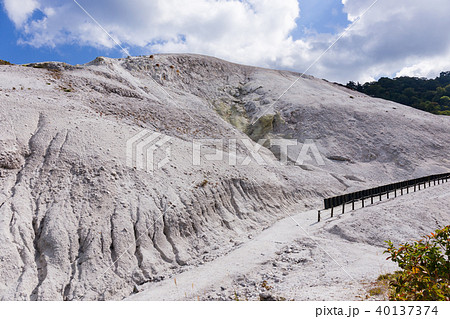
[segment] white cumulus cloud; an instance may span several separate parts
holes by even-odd
[[[116,0],[77,1],[118,41],[132,52],[188,52],[212,55],[235,62],[260,66],[305,71],[340,34],[307,33],[300,39],[295,39],[291,36],[297,27],[296,23],[301,17],[301,1],[293,0],[274,1],[270,0],[167,0],[163,1],[133,0],[126,1]],[[366,81],[382,76],[404,75],[433,76],[444,70],[450,70],[450,32],[450,20],[447,16],[450,11],[450,0],[401,0],[397,1],[379,0],[330,51],[321,58],[308,72],[316,76],[343,82],[350,80]],[[5,11],[21,33],[21,42],[37,47],[46,46],[55,47],[62,44],[74,44],[98,47],[112,48],[116,44],[72,1],[44,0],[3,0]],[[350,21],[355,21],[375,0],[342,0],[344,12]],[[42,18],[33,20],[29,17],[37,8],[42,12]]]
[[[3,3],[5,9],[7,13],[9,18],[13,21],[17,28],[18,27],[22,26],[25,21],[30,17],[34,10],[38,8],[38,0],[23,0],[19,1],[15,0],[4,0]]]

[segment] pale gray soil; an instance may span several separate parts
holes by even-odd
[[[208,57],[193,55],[157,55],[116,60],[100,58],[87,65],[74,67],[56,63],[43,65],[51,69],[0,65],[0,300],[90,300],[123,299],[151,284],[171,281],[183,272],[188,276],[199,267],[240,253],[237,249],[253,242],[249,239],[273,235],[261,231],[286,217],[286,211],[293,215],[319,208],[324,197],[395,181],[449,171],[450,117],[436,116],[394,103],[368,97],[313,77],[304,77],[275,104],[274,108],[253,126],[249,124],[279,97],[299,75],[293,73],[242,66]],[[249,153],[242,143],[238,143],[238,166],[229,166],[227,157],[222,161],[203,161],[199,167],[192,164],[192,140],[206,138],[248,138],[247,134],[254,139],[296,138],[302,143],[307,139],[314,139],[326,165],[321,166],[312,158],[301,165],[293,165],[301,147],[288,153],[289,165],[278,162],[279,152],[276,147],[260,151],[268,165],[260,166],[253,160],[247,166],[241,165]],[[126,166],[126,141],[144,128],[170,136],[171,162],[151,174]],[[383,233],[378,231],[362,236],[363,230],[379,222],[380,229],[387,214],[377,213],[370,220],[363,218],[344,220],[362,231],[349,235],[343,221],[331,229],[313,226],[316,235],[337,243],[333,254],[349,254],[349,247],[360,247],[367,259],[382,260],[378,254]],[[286,225],[286,242],[268,245],[270,251],[293,251],[276,255],[285,260],[275,260],[276,277],[282,276],[282,267],[304,269],[303,276],[310,276],[317,264],[309,260],[323,260],[324,264],[316,267],[332,267],[323,251],[314,246],[314,241]],[[421,223],[386,231],[386,235],[399,234],[399,239],[416,238],[433,225],[445,223],[446,219],[437,206],[435,214],[425,214],[427,228],[421,229]],[[334,275],[326,279],[314,278],[313,287],[298,288],[293,280],[279,293],[289,298],[304,298],[321,295],[321,287],[332,279]],[[259,282],[266,269],[261,269],[243,282]],[[200,297],[205,299],[219,287],[204,290]],[[306,258],[306,262],[289,262],[291,252],[295,258]],[[260,258],[253,261],[245,260],[259,269]],[[405,214],[409,216],[415,207],[405,207]],[[302,256],[305,247],[311,251],[311,256]],[[231,268],[233,275],[246,275],[250,268],[240,274]],[[310,217],[298,218],[308,226]],[[206,287],[207,276],[197,281]],[[336,269],[336,276],[342,279],[342,271]],[[375,270],[362,277],[373,278]],[[230,150],[225,141],[224,155]]]
[[[284,298],[288,300],[362,300],[378,298],[369,294],[370,282],[375,282],[378,276],[397,270],[395,263],[386,260],[387,255],[383,255],[386,245],[384,241],[390,239],[396,244],[416,239],[450,223],[450,183],[448,183],[393,199],[385,199],[371,207],[358,208],[353,212],[328,219],[317,224],[317,210],[299,213],[289,212],[291,216],[282,220],[227,255],[204,265],[161,282],[144,285],[141,292],[131,296],[129,300],[240,300],[259,300],[262,293],[268,294],[275,298]],[[262,287],[265,280],[267,288]]]

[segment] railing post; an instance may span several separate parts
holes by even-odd
[[[420,191],[422,187],[422,182],[424,189],[433,185],[438,185],[446,183],[450,177],[450,174],[441,174],[437,175],[432,175],[425,177],[390,184],[343,195],[336,197],[324,199],[324,206],[331,209],[331,217],[334,217],[334,208],[338,208],[340,202],[342,206],[342,214],[344,214],[346,209],[345,205],[351,203],[351,209],[355,211],[355,202],[361,199],[363,209],[366,205],[365,200],[370,198],[370,204],[374,205],[374,202],[379,195],[380,202],[385,194],[388,200],[390,197],[390,192],[393,191],[395,199],[398,196],[397,191],[400,190],[400,196],[405,194],[405,188],[408,195],[410,192],[409,188],[411,185],[412,191],[416,192],[418,190]],[[321,221],[321,210],[318,210],[318,221]],[[346,198],[348,200],[344,202]]]

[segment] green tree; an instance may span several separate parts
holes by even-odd
[[[411,106],[431,113],[438,114],[447,115],[450,106],[447,99],[450,95],[450,71],[448,72],[442,72],[438,78],[431,79],[412,77],[400,77],[392,79],[382,77],[377,81],[364,83],[363,85],[350,81],[347,85],[348,88],[364,93],[368,95],[389,100]]]
[[[450,97],[448,96],[444,96],[440,98],[440,103],[438,104],[446,106],[450,106]]]

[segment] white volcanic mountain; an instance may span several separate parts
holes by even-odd
[[[98,58],[87,65],[75,66],[52,62],[21,66],[0,66],[0,300],[100,300],[125,298],[144,285],[160,282],[230,255],[265,229],[288,215],[321,208],[322,198],[396,181],[450,171],[450,117],[432,115],[406,106],[366,96],[329,82],[291,72],[271,70],[234,64],[209,57],[194,55],[156,55],[121,59]],[[167,138],[171,155],[168,163],[149,172],[127,164],[127,140],[146,129]],[[422,228],[416,222],[394,239],[401,240],[420,235],[448,221],[448,214],[429,214],[420,216]],[[215,149],[209,144],[202,147],[200,165],[195,164],[193,140],[221,139],[223,160],[206,160],[204,154],[214,155]],[[323,162],[310,152],[304,163],[296,163],[303,144],[313,141]],[[320,231],[342,235],[334,239],[342,246],[352,237],[339,227],[325,227]],[[297,140],[299,145],[290,147],[287,155],[270,142],[279,139]],[[367,242],[382,251],[380,242],[361,237],[366,231],[360,231],[353,242]],[[370,219],[351,215],[361,223],[360,230],[376,223],[376,213]],[[234,144],[236,140],[237,160],[230,166]],[[391,227],[406,225],[400,217]],[[386,211],[380,211],[379,218],[387,219]],[[265,140],[261,149],[255,143],[261,139]],[[249,152],[249,145],[258,151],[256,155]],[[282,94],[296,79],[293,88]],[[264,159],[264,166],[255,158]]]

